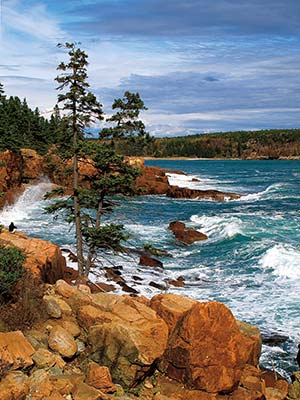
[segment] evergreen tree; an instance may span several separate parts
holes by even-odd
[[[71,43],[66,43],[65,47],[68,51],[69,63],[61,63],[57,69],[63,72],[55,79],[60,83],[58,90],[64,90],[63,94],[58,94],[58,102],[62,104],[66,114],[63,119],[67,141],[72,134],[73,182],[73,192],[70,199],[60,200],[48,207],[48,212],[56,212],[64,209],[68,222],[75,222],[78,265],[79,275],[87,277],[96,256],[96,250],[109,251],[122,251],[121,241],[127,239],[122,225],[114,224],[103,224],[102,216],[112,211],[112,203],[105,198],[107,196],[122,192],[128,192],[131,185],[136,175],[136,171],[124,162],[122,157],[116,155],[114,150],[106,143],[90,142],[84,139],[85,130],[92,121],[103,119],[102,107],[93,94],[87,90],[89,86],[87,79],[87,54]],[[89,173],[86,177],[80,173],[79,164],[90,164]]]
[[[55,78],[59,85],[57,89],[65,92],[58,95],[58,103],[63,103],[63,108],[66,112],[65,120],[67,131],[71,133],[72,137],[73,167],[73,194],[72,198],[74,211],[74,217],[76,233],[76,242],[78,262],[78,269],[80,276],[84,276],[85,268],[83,243],[82,212],[80,204],[79,181],[79,157],[80,149],[84,135],[85,129],[96,119],[100,120],[103,119],[103,115],[102,107],[93,94],[88,91],[89,85],[87,81],[87,75],[88,57],[84,51],[76,47],[74,43],[66,43],[64,46],[60,44],[57,46],[62,47],[68,50],[69,59],[67,63],[61,62],[57,68],[62,73]]]
[[[151,142],[152,139],[149,134],[145,129],[145,125],[139,117],[141,111],[147,110],[142,99],[138,93],[133,93],[126,91],[122,99],[120,98],[114,100],[112,107],[113,110],[117,110],[118,111],[106,120],[113,125],[111,127],[102,129],[100,133],[100,138],[111,139],[111,144],[115,145],[116,141],[121,142],[121,146],[123,149],[127,147],[130,148],[130,153],[133,155],[142,155],[144,147]]]

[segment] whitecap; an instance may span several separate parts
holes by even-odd
[[[210,239],[215,238],[217,239],[222,238],[222,239],[227,238],[232,238],[239,234],[243,234],[242,221],[238,218],[231,216],[227,217],[217,216],[207,216],[203,215],[203,216],[194,215],[190,217],[191,221],[200,226],[199,230],[207,235]]]
[[[289,245],[280,244],[276,244],[276,245],[267,250],[259,261],[259,265],[264,269],[271,268],[275,274],[281,277],[290,278],[296,278],[300,277],[300,251],[296,249]]]
[[[43,197],[47,191],[50,191],[53,185],[47,177],[41,177],[38,182],[33,185],[28,186],[22,194],[18,198],[13,205],[6,205],[3,209],[0,214],[0,219],[2,224],[7,225],[12,221],[17,223],[21,221],[31,219],[31,214],[35,211],[35,207],[43,200]]]
[[[263,198],[266,198],[273,197],[273,194],[278,192],[282,189],[281,188],[286,186],[286,184],[284,183],[277,183],[269,186],[264,190],[259,192],[241,196],[241,198],[235,201],[257,201]],[[272,194],[271,195],[271,196],[268,195]]]

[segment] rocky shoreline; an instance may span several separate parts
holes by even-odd
[[[296,378],[293,384],[289,384],[274,372],[261,369],[259,363],[262,339],[258,328],[236,319],[224,304],[216,302],[200,302],[174,294],[159,294],[150,299],[138,295],[98,293],[85,284],[68,284],[64,279],[66,274],[65,261],[58,246],[38,239],[31,239],[18,232],[11,234],[4,229],[0,236],[0,240],[7,245],[19,247],[27,256],[25,268],[30,271],[41,293],[42,302],[39,306],[45,315],[28,330],[0,333],[0,400],[28,399],[33,400],[79,400],[108,399],[181,400],[247,400],[264,399],[269,400],[298,399],[300,383]]]
[[[0,236],[0,241],[8,246],[14,246],[24,251],[27,257],[24,267],[31,274],[43,300],[39,306],[43,312],[43,317],[28,329],[7,332],[4,328],[0,334],[0,400],[63,400],[106,400],[118,398],[124,400],[138,398],[146,400],[279,400],[300,398],[300,376],[294,375],[294,382],[290,384],[273,371],[264,371],[259,365],[262,339],[258,328],[236,319],[224,304],[216,302],[199,302],[183,296],[168,294],[160,294],[148,299],[130,291],[123,281],[124,290],[132,294],[118,295],[104,292],[111,289],[86,282],[75,283],[76,272],[69,269],[59,247],[49,242],[30,238],[20,232],[10,233],[4,227]],[[0,191],[4,194],[1,201],[13,201],[14,195],[20,191],[25,183],[33,182],[43,172],[51,177],[56,184],[68,184],[61,176],[50,175],[46,160],[30,150],[24,150],[19,155],[9,152],[0,153]],[[238,194],[213,191],[198,191],[170,186],[167,177],[168,171],[153,167],[146,167],[140,159],[132,159],[131,162],[140,167],[143,172],[136,182],[136,189],[138,194],[158,194],[177,193],[178,198],[209,198],[219,201],[237,198]],[[206,238],[177,221],[170,225],[177,240],[187,244]],[[106,269],[107,278],[121,284],[119,272],[110,268]],[[185,283],[178,278],[178,285]]]

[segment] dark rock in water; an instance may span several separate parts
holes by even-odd
[[[203,190],[184,188],[176,186],[170,186],[168,189],[167,194],[166,192],[167,197],[175,198],[200,199],[206,199],[220,201],[239,199],[240,195],[235,193],[229,192],[223,192],[215,190]]]
[[[132,276],[132,279],[136,281],[143,281],[143,279],[138,276]]]
[[[165,250],[154,247],[150,245],[145,245],[144,248],[145,252],[158,257],[160,256],[165,257],[173,257],[170,253]]]
[[[107,292],[115,291],[116,289],[116,287],[110,284],[108,284],[104,282],[97,282],[93,283],[89,282],[88,285],[90,288],[92,293]]]
[[[192,182],[199,182],[201,181],[197,178],[192,178]]]
[[[164,291],[168,288],[166,286],[159,284],[155,282],[151,281],[149,284],[149,286],[156,288],[160,290]]]
[[[184,281],[180,280],[168,280],[168,284],[169,284],[176,287],[184,287],[185,285]]]
[[[133,288],[127,285],[124,281],[119,281],[121,282],[117,282],[122,288],[123,291],[129,293],[138,294],[139,292]]]
[[[140,261],[139,264],[142,265],[146,266],[155,267],[163,268],[163,263],[155,258],[151,257],[150,255],[146,253],[142,253],[140,257]]]
[[[275,334],[269,333],[262,333],[262,343],[269,346],[276,346],[281,344],[290,338],[288,336],[274,333]]]
[[[209,238],[204,234],[192,228],[186,228],[186,225],[182,222],[178,221],[174,221],[169,224],[169,228],[172,232],[174,235],[176,239],[185,244],[191,244],[197,241],[205,240]]]
[[[121,275],[120,271],[117,270],[117,271],[112,268],[106,267],[105,269],[104,267],[105,273],[105,277],[108,279],[112,280],[117,283],[121,282],[125,282],[123,278],[119,275]]]

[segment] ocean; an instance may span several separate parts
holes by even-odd
[[[122,275],[129,285],[145,296],[151,297],[161,291],[149,285],[151,281],[163,285],[166,292],[188,296],[201,301],[215,300],[226,304],[237,318],[258,326],[265,336],[282,335],[289,337],[284,343],[274,346],[264,345],[260,363],[267,368],[274,368],[286,377],[297,368],[295,357],[300,339],[300,172],[300,161],[180,160],[147,160],[146,164],[185,172],[187,175],[170,174],[169,179],[171,184],[198,189],[214,189],[239,193],[243,196],[238,200],[223,202],[200,200],[172,199],[164,196],[147,196],[123,198],[115,198],[118,203],[112,219],[125,225],[130,234],[128,247],[142,247],[145,243],[166,250],[173,257],[161,257],[165,269],[138,266],[138,255],[107,256],[99,261],[105,266],[118,265],[122,267]],[[0,223],[7,225],[12,221],[26,234],[54,242],[64,248],[74,249],[74,231],[60,218],[55,220],[42,212],[48,201],[43,201],[43,195],[50,187],[49,181],[43,177],[40,182],[27,188],[13,206],[5,208],[0,214]],[[168,228],[169,222],[178,220],[208,235],[208,240],[188,246],[177,243]],[[185,286],[180,288],[167,285],[167,280],[179,277],[185,278]],[[102,270],[93,270],[92,280],[104,280]],[[139,281],[132,278],[138,275],[143,280]]]

